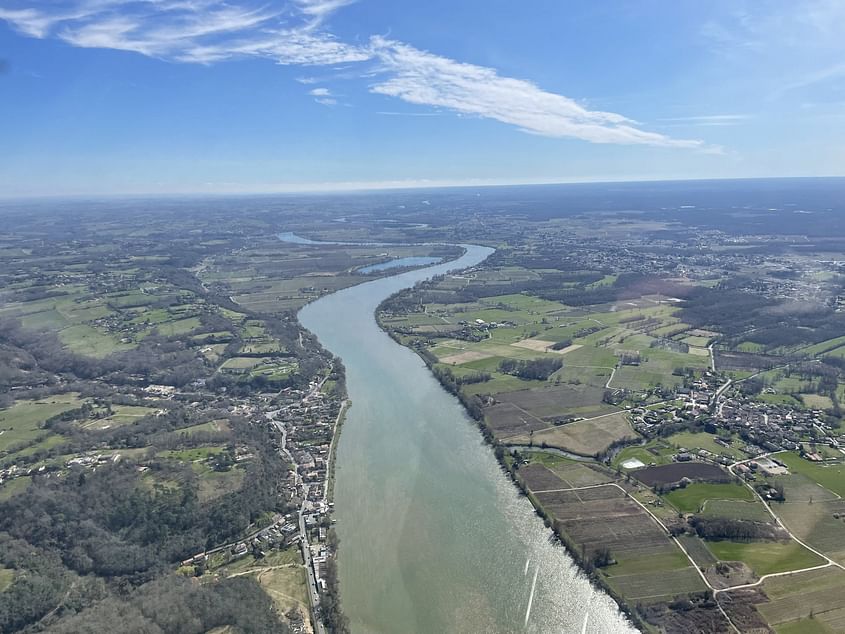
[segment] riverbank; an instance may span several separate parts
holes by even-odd
[[[591,623],[607,632],[631,630],[611,598],[595,591],[563,548],[550,544],[541,519],[505,474],[478,434],[478,426],[469,425],[464,407],[446,393],[415,354],[391,340],[377,324],[374,312],[384,299],[422,280],[458,269],[472,268],[493,251],[467,244],[467,253],[458,260],[347,288],[306,306],[300,313],[301,322],[333,353],[344,360],[349,395],[356,405],[348,410],[338,442],[334,488],[336,527],[340,540],[338,558],[342,599],[354,631],[391,631],[399,623],[413,631],[466,631],[469,622],[472,630],[503,631],[570,631],[580,629],[589,605]]]
[[[575,543],[571,536],[564,531],[549,512],[530,491],[518,471],[519,463],[514,460],[514,450],[558,455],[566,459],[601,466],[593,457],[574,454],[553,448],[545,449],[537,447],[510,447],[496,440],[492,432],[485,422],[483,411],[478,403],[465,395],[449,374],[440,371],[436,366],[437,359],[423,347],[408,347],[420,357],[433,376],[445,390],[457,398],[464,408],[467,414],[476,424],[486,444],[490,447],[501,468],[509,477],[516,489],[529,500],[537,514],[558,543],[576,563],[584,575],[597,589],[611,597],[616,603],[621,611],[642,631],[648,631],[648,627],[636,610],[597,573],[595,567]],[[377,321],[384,332],[390,336],[396,343],[405,347],[398,335],[379,318],[384,308],[396,295],[385,299],[379,306],[376,312]]]

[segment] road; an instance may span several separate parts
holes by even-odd
[[[299,526],[302,539],[300,543],[307,573],[309,590],[309,600],[311,605],[312,615],[312,622],[314,626],[314,630],[316,634],[326,634],[325,628],[319,616],[318,612],[320,600],[313,568],[313,563],[305,525],[305,501],[299,511]]]
[[[300,543],[308,580],[308,591],[314,629],[315,634],[326,634],[325,627],[319,615],[320,598],[315,577],[312,557],[305,522],[307,500],[304,500],[298,512],[299,531],[302,538]],[[289,409],[291,405],[267,413],[267,417],[282,435],[281,451],[294,466],[295,485],[301,488],[302,482],[297,465],[287,446],[287,431],[284,425],[275,419],[279,412]],[[334,368],[330,368],[326,375],[301,399],[300,403],[306,403],[321,391]],[[330,457],[334,444],[337,425],[346,405],[344,400],[337,418],[330,446]],[[327,483],[324,487],[323,499],[326,500]]]
[[[792,533],[792,531],[786,527],[767,502],[754,487],[742,478],[740,478],[745,484],[761,502],[780,528],[784,530],[794,541],[826,561],[827,563],[823,565],[782,573],[775,573],[763,576],[756,583],[724,589],[730,590],[742,587],[751,587],[757,585],[765,579],[770,577],[809,571],[830,566],[835,566],[845,571],[845,567],[819,551],[809,546]],[[728,469],[731,474],[737,477],[733,470],[737,465],[763,458],[767,458],[780,452],[771,452],[737,462],[729,466]]]

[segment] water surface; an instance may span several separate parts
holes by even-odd
[[[337,292],[304,307],[299,315],[303,325],[316,334],[325,347],[344,360],[351,405],[339,439],[335,491],[337,530],[341,541],[338,556],[342,601],[355,633],[386,632],[581,632],[588,611],[587,632],[634,632],[610,597],[592,588],[563,549],[549,542],[550,533],[499,467],[491,451],[456,399],[443,390],[416,354],[392,341],[376,324],[373,311],[384,298],[425,278],[482,262],[493,249],[465,244],[467,252],[457,260],[369,282]]]

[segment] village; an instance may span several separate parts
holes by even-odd
[[[673,461],[682,462],[697,460],[714,462],[727,466],[739,461],[737,454],[728,450],[737,449],[744,458],[753,458],[786,450],[799,452],[802,457],[811,462],[822,462],[829,458],[837,460],[845,442],[845,434],[826,423],[824,412],[817,409],[800,409],[784,404],[763,402],[743,393],[734,381],[714,372],[706,371],[687,387],[679,387],[671,400],[656,405],[635,408],[630,411],[632,427],[646,438],[655,438],[676,432],[679,427],[693,427],[714,435],[713,442],[725,449],[719,453],[705,449],[693,451],[681,448],[673,456]],[[754,469],[740,465],[739,472],[752,481],[758,464],[762,466],[765,475],[784,475],[773,463],[764,459],[751,463]],[[645,465],[630,463],[625,466],[632,468]],[[828,453],[818,448],[825,447],[833,451]]]

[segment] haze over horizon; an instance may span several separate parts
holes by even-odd
[[[529,8],[505,2],[399,4],[373,0],[296,0],[289,2],[194,0],[64,0],[51,3],[11,0],[0,7],[0,128],[5,144],[0,166],[1,197],[74,194],[265,193],[429,186],[845,175],[845,42],[845,4],[831,0],[780,2],[651,3],[640,5],[543,2]]]

